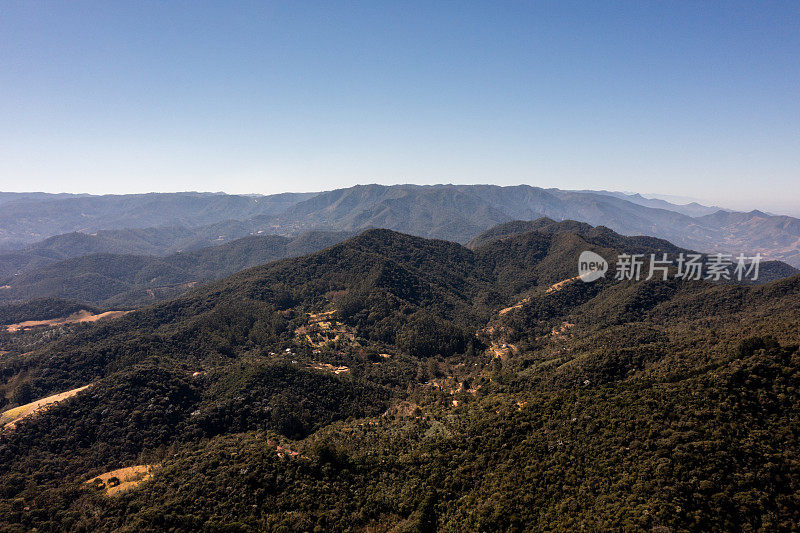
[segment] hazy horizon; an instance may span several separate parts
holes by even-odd
[[[612,190],[599,188],[593,189],[566,189],[558,187],[544,187],[536,184],[520,183],[504,185],[499,185],[495,183],[446,183],[442,182],[434,183],[415,183],[411,182],[397,183],[356,183],[348,187],[369,185],[400,186],[406,185],[417,186],[467,185],[496,185],[501,187],[526,185],[546,189],[556,189],[572,191],[584,191],[618,193],[629,195],[639,195],[647,199],[656,199],[663,200],[676,205],[684,205],[692,203],[696,203],[707,206],[746,212],[757,210],[776,215],[800,216],[800,206],[774,210],[750,205],[743,203],[738,206],[724,205],[714,200],[680,195],[653,193],[649,192]],[[267,193],[257,192],[229,192],[222,190],[181,190],[147,191],[109,193],[85,191],[70,191],[18,190],[0,190],[0,193],[38,194],[36,193],[53,194],[98,196],[109,195],[164,194],[196,193],[201,194],[220,194],[250,196],[267,196],[275,194],[291,193],[322,193],[327,191],[348,188],[337,186],[328,189],[306,190],[287,190]]]
[[[0,85],[0,190],[80,191],[104,194],[205,190],[247,195],[326,190],[364,183],[459,183],[526,184],[572,190],[597,189],[682,196],[733,209],[800,215],[800,199],[791,194],[800,178],[800,62],[799,4],[795,3],[656,4],[568,2],[548,5],[391,3],[308,5],[278,2],[138,4],[8,2],[0,19]]]

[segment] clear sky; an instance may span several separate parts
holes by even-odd
[[[361,183],[525,183],[544,187],[610,189],[695,197],[727,206],[800,213],[800,2],[562,2],[377,2],[286,2],[0,1],[0,190],[110,193],[189,190],[265,193],[330,189]]]

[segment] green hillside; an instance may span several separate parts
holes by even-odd
[[[0,279],[5,286],[0,292],[0,302],[17,302],[37,298],[51,298],[74,299],[105,307],[135,307],[176,296],[197,284],[224,277],[246,268],[283,258],[311,253],[351,237],[351,232],[306,232],[293,238],[271,235],[248,236],[221,245],[211,246],[164,256],[100,253],[94,253],[60,260],[42,261],[41,256],[27,252],[26,270]]]
[[[252,268],[118,318],[69,331],[46,343],[23,336],[0,358],[0,389],[7,409],[27,401],[91,384],[87,389],[0,432],[0,527],[6,530],[180,531],[227,530],[513,531],[517,530],[792,531],[800,525],[800,463],[798,459],[800,351],[800,275],[757,286],[686,281],[616,281],[610,276],[590,284],[574,279],[578,254],[587,248],[609,258],[621,252],[654,253],[680,250],[664,240],[622,237],[608,229],[542,222],[534,231],[499,230],[473,247],[375,229],[321,251]],[[132,465],[156,465],[152,478],[115,497],[90,480],[105,472]]]

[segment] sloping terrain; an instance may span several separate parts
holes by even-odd
[[[294,235],[310,230],[359,232],[370,228],[385,228],[428,238],[438,238],[464,243],[493,226],[515,220],[533,220],[543,217],[605,226],[623,235],[647,235],[666,239],[680,246],[706,253],[716,252],[753,254],[759,252],[768,260],[781,260],[800,268],[800,221],[794,217],[769,215],[757,211],[743,213],[721,210],[713,212],[703,206],[684,206],[617,193],[547,189],[524,185],[504,187],[488,185],[362,185],[314,194],[292,194],[258,197],[187,193],[168,195],[138,195],[37,200],[23,199],[6,203],[0,221],[0,242],[23,241],[29,243],[60,233],[78,232],[92,234],[93,239],[61,236],[50,242],[32,245],[28,254],[0,257],[0,274],[26,268],[56,253],[63,259],[94,252],[164,254],[256,234]]]
[[[5,324],[6,331],[12,333],[40,327],[47,327],[58,326],[66,324],[93,322],[106,319],[117,318],[123,315],[129,311],[107,311],[95,314],[85,310],[81,310],[72,314],[49,319],[35,320],[29,320],[17,323]]]
[[[373,227],[387,228],[431,238],[439,238],[465,243],[481,232],[501,223],[517,220],[533,220],[544,216],[554,220],[575,220],[596,226],[601,225],[625,235],[647,235],[666,239],[682,247],[705,252],[745,253],[750,255],[760,252],[767,259],[784,261],[799,267],[800,220],[791,217],[766,215],[760,212],[744,213],[721,211],[709,214],[707,209],[695,209],[697,217],[688,216],[686,209],[661,201],[652,201],[592,191],[569,191],[523,186],[504,187],[487,185],[390,186],[368,185],[326,192],[292,206],[275,218],[275,223],[285,231],[315,228],[329,228],[355,230]]]
[[[5,411],[0,414],[0,427],[11,431],[18,423],[27,418],[42,412],[48,408],[77,394],[88,388],[89,384],[85,386],[49,396],[27,404]]]
[[[557,222],[547,217],[543,217],[538,219],[530,221],[516,220],[497,225],[479,234],[464,245],[473,250],[481,246],[511,236],[536,231],[583,232],[591,230],[592,226],[588,224],[575,221],[567,221]]]
[[[575,232],[584,235],[597,234],[600,228],[593,229],[590,225],[573,221],[556,222],[546,217],[531,221],[513,221],[501,224],[480,234],[468,242],[465,246],[471,249],[475,249],[486,244],[491,243],[517,235],[533,231],[561,233]],[[759,276],[753,283],[764,283],[788,277],[798,273],[798,269],[782,261],[761,260],[759,268]],[[670,254],[676,254],[682,252],[689,253],[688,251],[675,246],[666,241],[649,237],[638,236],[626,238],[630,253],[646,253],[649,248],[658,248]],[[630,251],[637,247],[642,248],[632,252]]]
[[[83,196],[89,196],[84,194],[54,193],[32,192],[28,193],[10,192],[0,192],[0,204],[23,200],[53,200],[71,198]]]
[[[112,496],[120,494],[137,487],[142,483],[149,481],[152,477],[152,472],[158,465],[136,465],[134,466],[121,468],[104,473],[87,482],[92,484],[96,488],[103,490],[107,496]]]
[[[63,260],[86,255],[100,253],[123,255],[154,255],[161,256],[226,243],[239,238],[261,233],[246,222],[226,221],[205,226],[194,228],[175,226],[136,229],[102,230],[92,233],[75,232],[57,235],[25,247],[0,254],[0,277],[7,278]]]
[[[175,296],[199,283],[221,278],[243,269],[282,258],[310,253],[342,241],[352,234],[344,232],[309,232],[293,238],[270,235],[245,237],[226,244],[174,254],[164,257],[112,254],[92,254],[53,262],[0,279],[4,284],[0,292],[0,301],[20,301],[47,297],[78,300],[105,307],[123,306],[134,307]]]
[[[181,226],[196,227],[231,220],[244,220],[260,215],[276,215],[295,203],[312,195],[287,193],[268,196],[243,196],[220,194],[187,192],[176,193],[87,196],[71,195],[65,198],[26,196],[18,197],[4,203],[0,218],[0,240],[30,243],[55,235],[73,232],[92,233],[101,230],[132,228],[147,228],[163,226]]]
[[[755,253],[760,251],[768,253],[770,258],[778,258],[792,265],[800,266],[800,219],[787,216],[780,216],[768,215],[757,210],[746,213],[721,211],[713,214],[698,218],[699,223],[705,227],[713,230],[711,234],[717,244],[706,248],[710,251],[725,250],[739,248],[746,252]]]
[[[606,228],[588,228],[568,222],[488,240],[473,248],[376,229],[314,254],[255,267],[104,324],[100,323],[27,348],[21,340],[0,361],[6,411],[22,388],[35,399],[90,383],[94,386],[0,433],[0,526],[7,529],[176,530],[512,530],[713,530],[792,531],[800,524],[800,465],[798,461],[800,351],[800,275],[754,287],[689,281],[564,281],[574,277],[578,253],[588,248],[608,258],[620,252],[657,253],[679,249],[665,240],[623,237]],[[149,480],[113,498],[86,481],[127,466],[160,464]]]
[[[698,217],[712,214],[721,211],[731,211],[715,206],[710,206],[702,205],[695,201],[679,204],[657,198],[647,198],[638,193],[630,194],[620,192],[606,191],[585,191],[599,193],[617,197],[644,206],[675,211],[682,214],[693,217]]]
[[[99,312],[98,308],[74,301],[52,298],[44,298],[40,299],[34,299],[23,303],[7,304],[0,306],[0,325],[19,323],[26,321],[48,320],[57,317],[65,317],[83,311],[91,314],[95,314]]]

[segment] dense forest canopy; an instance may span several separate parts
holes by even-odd
[[[758,285],[675,280],[616,280],[611,275],[590,284],[575,279],[578,254],[587,249],[611,258],[621,253],[676,253],[684,250],[660,239],[624,237],[608,229],[571,222],[536,221],[495,227],[466,246],[375,229],[312,254],[259,265],[109,321],[0,333],[0,411],[12,412],[30,401],[86,387],[70,397],[0,429],[0,529],[24,530],[287,530],[515,531],[519,530],[792,531],[800,524],[799,404],[800,400],[800,274]],[[118,495],[108,495],[102,474],[137,465],[152,465],[152,476]],[[41,300],[1,310],[7,324],[30,315],[74,312],[75,301]]]

